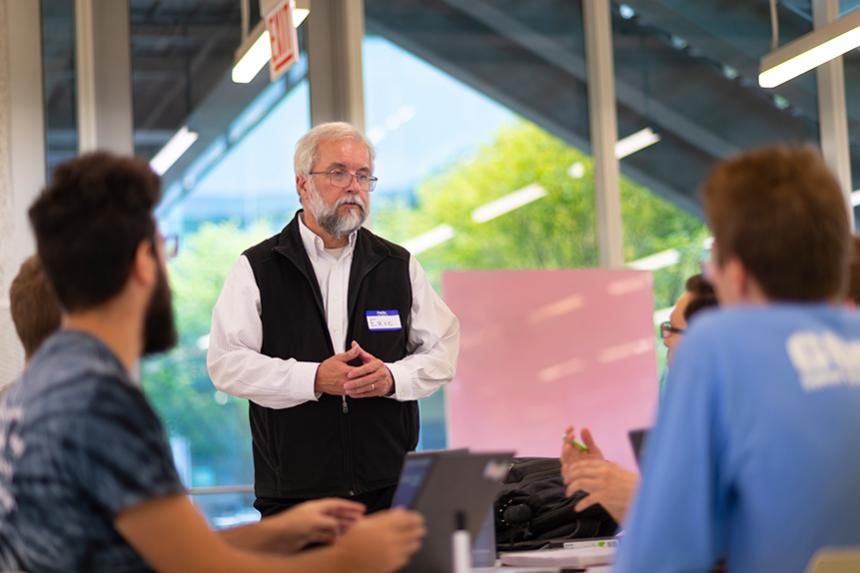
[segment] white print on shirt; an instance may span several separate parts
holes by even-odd
[[[4,513],[9,513],[17,507],[14,498],[8,489],[11,485],[13,477],[13,465],[15,460],[19,459],[26,449],[24,442],[16,432],[17,422],[22,417],[22,409],[18,407],[8,407],[4,402],[0,407],[0,427],[6,428],[4,432],[0,433],[0,509]]]
[[[848,341],[830,332],[817,332],[805,331],[791,335],[786,344],[787,352],[799,375],[801,384],[806,391],[813,391],[835,385],[860,385],[860,341]]]

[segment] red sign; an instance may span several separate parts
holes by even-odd
[[[293,24],[293,2],[289,0],[281,0],[266,16],[266,23],[269,34],[271,47],[270,72],[270,79],[273,81],[279,77],[292,65],[298,60],[299,51],[296,28]]]

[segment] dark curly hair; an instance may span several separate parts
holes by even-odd
[[[683,313],[685,321],[689,323],[690,319],[697,313],[705,308],[718,306],[718,300],[714,288],[710,282],[708,282],[701,273],[693,275],[687,279],[685,286],[686,291],[690,293],[691,297]]]
[[[61,304],[69,312],[81,311],[103,304],[118,294],[126,283],[136,251],[142,241],[155,239],[156,225],[152,212],[160,198],[160,180],[144,161],[97,151],[66,162],[57,167],[51,182],[41,193],[29,210],[29,218],[35,234],[39,257]]]

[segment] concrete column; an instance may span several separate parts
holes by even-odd
[[[611,12],[609,0],[587,0],[582,3],[583,9],[586,48],[590,129],[594,164],[599,254],[600,266],[605,268],[620,267],[624,266],[623,245],[623,226],[620,207],[619,162],[615,153],[617,138],[617,120],[611,22]]]
[[[11,322],[8,297],[9,286],[24,259],[34,252],[34,245],[26,214],[29,205],[44,185],[46,165],[45,161],[40,3],[36,1],[0,0],[0,386],[6,385],[17,377],[23,365],[23,352]]]
[[[816,71],[819,117],[820,144],[823,156],[840,181],[853,230],[854,224],[854,211],[851,200],[852,184],[849,139],[847,121],[843,59],[839,57],[819,66]],[[814,0],[812,4],[815,28],[819,28],[839,19],[840,4],[838,0]]]
[[[364,110],[362,64],[362,44],[364,33],[364,0],[313,0],[307,23],[311,119],[312,126],[329,121],[346,121],[364,130]]]

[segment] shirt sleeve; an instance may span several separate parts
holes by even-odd
[[[163,426],[140,391],[119,380],[106,379],[98,382],[100,388],[86,416],[76,412],[69,414],[66,421],[54,427],[63,427],[63,434],[59,438],[62,448],[56,462],[59,473],[69,476],[83,496],[99,510],[114,518],[124,510],[159,497],[185,494],[185,489],[178,476]]]
[[[409,336],[409,355],[401,360],[386,364],[391,372],[395,382],[395,391],[393,398],[402,401],[417,400],[431,395],[443,385],[451,381],[454,377],[459,348],[459,321],[430,285],[425,273],[415,257],[411,256],[409,266],[413,300],[410,319],[411,325]]]
[[[615,565],[615,572],[654,571],[709,571],[725,550],[725,516],[729,503],[729,488],[720,483],[721,478],[726,426],[722,418],[722,378],[714,342],[694,336],[699,333],[689,332],[683,341],[670,371],[665,394],[654,429],[649,434],[643,457],[642,480],[627,524]]]
[[[282,409],[292,407],[318,398],[314,391],[314,384],[318,363],[268,357],[261,353],[263,335],[262,330],[260,294],[248,259],[242,255],[230,271],[214,308],[207,357],[207,365],[210,376],[216,388],[228,394],[250,400],[265,407]]]

